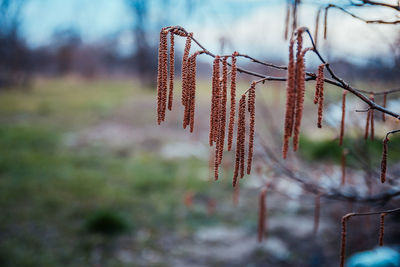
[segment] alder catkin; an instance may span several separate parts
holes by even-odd
[[[293,149],[295,151],[299,150],[298,149],[300,132],[302,116],[303,112],[304,105],[305,85],[305,68],[304,57],[306,52],[310,50],[310,47],[302,51],[297,59],[296,68],[297,75],[296,76],[296,109],[294,125]]]
[[[249,92],[248,97],[248,110],[250,115],[249,132],[248,154],[247,169],[248,176],[251,172],[253,155],[254,145],[255,124],[255,99],[256,95],[255,90],[256,82],[252,82]]]
[[[225,138],[226,122],[226,114],[227,92],[227,77],[228,73],[227,64],[227,58],[229,57],[223,57],[222,64],[222,76],[221,97],[219,115],[220,116],[219,120],[218,133],[218,163],[221,164],[223,155],[223,151]]]
[[[168,105],[168,109],[172,111],[173,97],[174,77],[175,68],[174,59],[175,55],[174,50],[174,35],[172,31],[170,34],[170,43],[169,66],[169,86]]]
[[[236,77],[237,73],[236,60],[237,62],[236,56],[239,54],[235,51],[232,55],[231,73],[231,77],[230,98],[230,113],[228,131],[228,151],[232,150],[232,146],[234,127],[235,116],[236,100]]]
[[[267,214],[266,199],[267,188],[263,188],[259,196],[259,203],[258,230],[258,242],[262,242],[264,234],[265,228],[265,223]]]
[[[324,40],[328,39],[327,38],[327,30],[328,16],[328,12],[329,8],[325,8],[324,19]]]
[[[220,56],[217,55],[214,59],[213,63],[212,84],[212,98],[211,102],[210,121],[210,125],[209,142],[211,147],[216,140],[217,138],[216,134],[217,132],[218,113],[219,103],[219,96],[220,92],[219,87],[220,81],[219,83],[220,71]]]
[[[386,108],[387,102],[387,92],[385,92],[383,98],[383,107]],[[385,115],[386,114],[382,112],[382,119],[385,123],[386,120]]]
[[[388,144],[389,139],[388,138],[387,135],[383,141],[383,149],[382,153],[381,168],[381,176],[380,174],[381,181],[383,184],[386,180],[387,162]]]
[[[370,139],[373,140],[374,138],[374,109],[370,109],[370,128],[371,126]],[[374,102],[375,101],[373,92],[370,96],[370,100]]]
[[[292,134],[293,123],[294,117],[295,93],[295,74],[294,51],[293,53],[294,40],[292,39],[290,40],[289,51],[288,74],[287,82],[286,103],[285,119],[284,126],[283,154],[283,158],[286,159],[289,145],[289,139]]]
[[[386,214],[387,213],[381,213],[380,216],[380,221],[379,238],[379,243],[378,241],[379,246],[383,246],[384,232],[384,218]]]
[[[188,68],[187,63],[190,51],[191,45],[191,38],[193,35],[193,33],[189,33],[187,36],[186,42],[185,44],[183,56],[182,61],[182,97],[181,101],[184,106],[187,101],[186,89],[187,79],[186,79],[188,72]]]
[[[318,90],[318,119],[317,124],[318,128],[322,128],[323,109],[324,97],[324,70],[325,64],[321,64],[318,68],[318,74],[316,84],[316,93]],[[314,102],[315,104],[315,100],[314,98]]]
[[[342,217],[341,225],[342,225],[341,235],[341,239],[340,258],[340,267],[344,267],[345,265],[345,257],[346,245],[347,227],[347,220],[354,214],[350,213]]]
[[[236,148],[235,159],[235,163],[233,179],[233,186],[236,186],[237,182],[237,179],[239,175],[239,172],[241,172],[242,154],[242,144],[243,138],[245,135],[245,106],[246,102],[245,95],[242,95],[239,101],[239,106],[237,122]]]
[[[321,10],[323,9],[319,9],[317,13],[315,23],[314,40],[315,46],[317,46],[318,42],[319,25]]]
[[[195,52],[191,57],[188,63],[189,65],[189,73],[190,77],[189,78],[189,102],[190,100],[189,107],[189,116],[190,132],[193,132],[194,128],[195,105],[196,85],[196,63],[197,55],[199,55],[199,52]]]
[[[165,120],[166,99],[167,89],[168,70],[167,48],[168,50],[167,40],[168,30],[167,32],[164,27],[160,32],[160,39],[158,57],[158,72],[157,81],[158,99],[157,103],[158,119],[158,124]]]
[[[369,132],[370,116],[370,108],[367,112],[366,124],[365,128],[364,139],[367,140],[368,138]]]
[[[341,125],[340,132],[339,143],[340,147],[343,143],[344,133],[345,123],[346,105],[346,99],[347,91],[343,91],[342,100],[342,108]]]
[[[240,144],[240,178],[244,177],[245,170],[244,165],[245,167],[245,146],[246,126],[246,118],[245,114],[246,110],[246,95],[242,95],[241,101],[243,98],[243,101],[239,104],[241,104],[239,112],[241,119],[239,126],[241,127]]]
[[[313,233],[316,234],[318,232],[320,216],[320,199],[321,195],[320,192],[318,192],[315,198],[314,216],[314,218]]]

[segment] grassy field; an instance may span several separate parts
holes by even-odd
[[[157,154],[134,147],[135,153],[125,153],[102,144],[70,145],[70,137],[84,129],[108,120],[113,121],[123,107],[148,101],[149,110],[128,116],[135,127],[141,127],[153,117],[153,92],[130,81],[103,81],[89,82],[72,80],[40,80],[28,91],[13,90],[2,92],[0,98],[0,152],[0,207],[2,214],[0,221],[0,266],[85,266],[99,264],[109,266],[125,265],[113,253],[123,248],[138,252],[148,247],[156,248],[161,232],[176,231],[190,231],[199,224],[216,223],[217,218],[208,216],[206,205],[200,205],[188,213],[181,198],[187,192],[194,191],[208,199],[213,194],[206,179],[199,177],[208,175],[208,162],[192,158],[176,160],[161,159]]]

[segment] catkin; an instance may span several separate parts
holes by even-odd
[[[319,9],[317,13],[315,23],[314,40],[315,46],[317,46],[318,42],[319,25],[321,10],[323,9]]]
[[[196,59],[199,52],[195,52],[191,57],[188,63],[189,63],[189,76],[190,74],[189,81],[189,116],[190,132],[193,132],[194,128],[195,105],[196,84]]]
[[[211,101],[210,122],[209,143],[211,147],[215,141],[217,136],[216,137],[217,124],[216,126],[217,118],[217,111],[219,103],[219,90],[220,60],[220,56],[217,55],[214,59],[213,63],[212,84],[212,97]]]
[[[240,143],[240,178],[242,178],[244,177],[245,169],[244,170],[245,162],[245,141],[246,131],[246,127],[245,123],[246,123],[245,117],[246,105],[246,95],[242,95],[241,101],[243,99],[242,103],[239,104],[241,104],[239,112],[241,119],[240,123],[239,124],[241,128]]]
[[[266,198],[267,188],[263,188],[259,196],[259,207],[258,226],[258,242],[262,242],[264,234],[265,228],[266,217],[267,215]]]
[[[389,139],[388,138],[387,135],[383,141],[383,149],[382,153],[381,168],[381,176],[380,174],[381,181],[383,184],[386,180],[387,162],[388,144]]]
[[[183,57],[182,60],[182,97],[181,101],[184,106],[187,101],[187,93],[186,95],[187,80],[186,78],[188,74],[188,68],[187,63],[190,51],[191,45],[191,38],[193,35],[193,33],[189,33],[186,40]]]
[[[295,40],[291,39],[289,47],[289,54],[288,71],[286,99],[286,107],[284,127],[283,153],[283,158],[286,159],[289,145],[289,139],[292,134],[294,110],[295,98],[295,72],[294,53],[293,51],[294,41]]]
[[[172,111],[173,97],[174,77],[175,68],[174,63],[174,59],[175,55],[174,50],[174,35],[171,31],[170,36],[170,42],[169,61],[169,86],[168,105],[168,109]]]
[[[239,101],[239,106],[237,124],[237,134],[235,159],[235,163],[233,179],[233,186],[236,186],[237,182],[237,179],[239,175],[239,172],[241,172],[241,168],[240,168],[242,161],[242,144],[243,138],[245,135],[245,100],[246,102],[245,95],[244,96],[243,94]]]
[[[236,56],[239,54],[235,51],[232,55],[231,73],[231,77],[230,98],[230,113],[228,131],[228,151],[230,151],[232,147],[233,136],[234,128],[235,113],[236,103],[236,77],[237,73],[236,60],[237,62]]]
[[[373,140],[374,138],[374,109],[370,109],[370,128],[371,126],[370,139]],[[374,102],[375,101],[374,98],[374,94],[371,94],[370,96],[370,100]]]
[[[168,72],[167,51],[168,47],[167,43],[167,39],[168,31],[167,32],[164,27],[160,32],[160,38],[158,58],[158,72],[157,81],[158,99],[157,103],[158,123],[159,125],[165,118],[166,101]]]
[[[249,133],[248,153],[247,170],[247,171],[248,176],[251,172],[252,163],[254,146],[255,123],[255,99],[256,95],[255,90],[256,82],[253,82],[251,85],[248,96],[248,110],[250,114]]]
[[[386,108],[387,102],[387,92],[385,92],[383,98],[383,107]],[[386,114],[382,112],[382,119],[385,123],[386,120],[385,115]]]
[[[344,133],[345,123],[346,105],[346,99],[347,91],[343,91],[342,100],[342,109],[341,126],[340,130],[339,145],[341,146],[343,143]]]
[[[318,192],[315,198],[314,216],[314,220],[313,233],[316,234],[318,232],[320,216],[320,199],[321,195],[320,192]]]
[[[289,27],[290,13],[290,5],[291,4],[287,3],[286,14],[285,20],[285,24],[284,39],[287,40],[288,38]]]
[[[228,73],[227,64],[227,58],[229,57],[224,57],[222,61],[222,76],[221,97],[219,115],[220,116],[219,120],[218,133],[218,164],[221,164],[223,155],[223,151],[225,138],[226,122],[226,114],[227,92],[227,77]]]
[[[294,125],[293,149],[294,151],[298,150],[300,130],[303,111],[304,106],[305,84],[305,70],[304,57],[306,52],[311,49],[307,48],[302,51],[297,59],[296,68],[297,75],[296,84],[296,111]]]
[[[327,38],[327,30],[328,16],[328,12],[329,8],[325,8],[324,19],[324,40],[328,39]]]
[[[347,220],[354,214],[350,213],[342,217],[341,225],[342,225],[341,236],[341,240],[340,259],[340,267],[344,267],[345,261],[346,242],[347,230]]]
[[[370,108],[367,112],[366,124],[365,128],[364,139],[367,140],[368,138],[369,133],[370,119]]]
[[[384,218],[386,214],[387,213],[381,213],[380,216],[380,223],[379,238],[379,242],[378,240],[379,246],[383,246],[384,232]]]
[[[317,124],[318,128],[322,128],[323,109],[324,97],[324,70],[325,64],[321,64],[318,68],[318,74],[316,84],[316,93],[318,90],[318,119]],[[314,102],[315,104],[315,100],[314,98]]]

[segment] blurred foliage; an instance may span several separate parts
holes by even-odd
[[[347,149],[349,153],[346,158],[347,166],[355,168],[363,168],[360,164],[360,160],[364,160],[373,164],[380,164],[382,152],[382,138],[376,136],[374,140],[365,140],[362,138],[348,137],[344,138],[342,147],[338,145],[338,140],[314,140],[303,135],[300,139],[300,147],[299,151],[302,157],[309,162],[320,161],[335,163],[340,164],[343,149]],[[398,162],[400,159],[400,150],[390,148],[398,148],[400,145],[400,135],[391,135],[389,143],[388,162]]]

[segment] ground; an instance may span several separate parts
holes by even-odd
[[[214,183],[210,177],[208,158],[210,151],[205,141],[208,134],[207,120],[196,119],[196,132],[191,135],[181,128],[180,120],[182,111],[178,106],[178,93],[175,101],[176,107],[162,126],[156,125],[155,91],[132,80],[102,80],[88,81],[75,78],[63,79],[38,79],[31,88],[7,90],[0,93],[0,208],[3,213],[0,219],[0,266],[262,266],[321,266],[336,266],[331,260],[337,258],[339,219],[342,214],[323,210],[321,215],[334,216],[334,220],[322,218],[319,237],[312,234],[313,197],[307,198],[300,204],[298,199],[276,194],[268,195],[269,218],[267,239],[260,244],[256,242],[257,224],[257,197],[260,180],[257,176],[247,177],[241,184],[239,204],[232,202],[234,192],[231,186],[232,155],[227,153],[222,178]],[[206,84],[201,82],[197,116],[202,117],[209,108]],[[293,197],[300,193],[301,189],[292,187]]]

